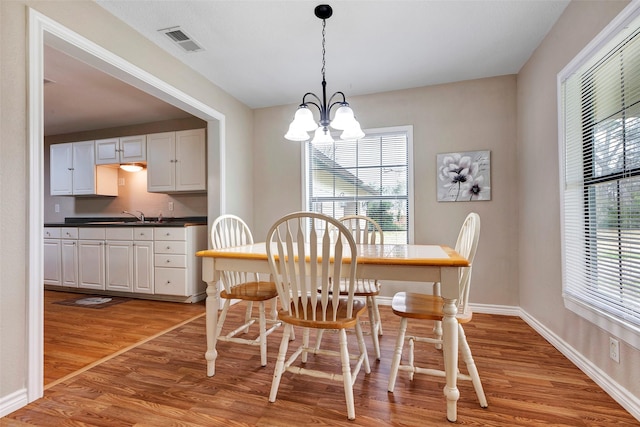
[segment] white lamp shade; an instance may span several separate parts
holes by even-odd
[[[284,136],[287,140],[299,142],[309,140],[310,136],[305,130],[296,125],[294,120],[290,125],[288,131]]]
[[[352,126],[355,120],[353,110],[347,105],[342,105],[336,111],[334,119],[331,121],[330,126],[335,129],[340,130],[344,130]]]
[[[353,122],[354,122],[350,127],[345,129],[341,135],[340,138],[344,140],[351,139],[359,139],[364,138],[365,134],[362,130],[358,121],[354,119]]]
[[[313,117],[313,114],[309,108],[305,107],[300,107],[296,112],[292,124],[295,124],[296,127],[305,131],[310,132],[316,130],[318,126]]]
[[[330,133],[326,127],[318,127],[315,132],[312,142],[313,143],[333,143],[334,141]]]

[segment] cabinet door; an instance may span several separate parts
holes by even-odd
[[[150,241],[135,241],[133,251],[134,258],[133,269],[133,291],[139,293],[154,294],[154,255],[153,250],[154,244]]]
[[[175,191],[199,191],[206,190],[206,161],[205,138],[205,129],[196,129],[176,132],[176,160],[175,164],[176,172],[176,180]]]
[[[120,146],[119,150],[120,158],[120,163],[139,162],[146,161],[146,135],[139,135],[120,138]]]
[[[129,292],[133,291],[133,241],[106,241],[105,264],[105,286],[106,290]]]
[[[120,163],[119,150],[119,138],[108,138],[110,139],[95,140],[95,165],[104,164],[116,164]]]
[[[82,142],[77,142],[72,144],[73,152],[73,195],[88,195],[95,194],[95,185],[96,181],[95,172],[95,146],[94,141],[86,141]]]
[[[63,144],[52,144],[50,147],[50,195],[71,195],[73,191],[73,152],[71,143],[65,143]]]
[[[100,290],[105,290],[105,275],[104,271],[105,253],[104,241],[100,240],[78,240],[78,260],[79,258],[78,271],[79,287]]]
[[[149,192],[170,192],[175,190],[175,132],[160,133],[148,135],[147,140],[147,184]]]
[[[61,270],[61,246],[60,239],[44,239],[44,249],[43,253],[44,263],[43,273],[44,279],[44,284],[61,286],[61,280],[62,275]]]
[[[62,275],[62,286],[69,287],[78,288],[78,248],[76,240],[63,240],[61,242],[61,253]]]

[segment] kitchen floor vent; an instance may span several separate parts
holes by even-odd
[[[184,50],[187,52],[196,52],[204,50],[195,40],[186,33],[180,27],[176,26],[177,27],[173,27],[157,30],[165,35]]]

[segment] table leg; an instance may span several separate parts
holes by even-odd
[[[458,322],[456,318],[457,311],[457,298],[459,297],[458,276],[458,268],[443,268],[441,271],[441,290],[444,301],[443,310],[444,315],[442,323],[443,335],[443,354],[445,366],[446,384],[443,391],[447,401],[447,419],[451,422],[455,422],[457,418],[457,403],[460,394],[457,387],[458,365]]]
[[[217,326],[219,305],[219,294],[217,285],[219,278],[219,272],[215,271],[214,266],[214,258],[205,257],[202,262],[203,280],[207,283],[206,294],[206,337],[207,349],[205,354],[205,358],[207,362],[207,376],[215,376],[215,361],[217,357],[217,351],[215,347],[216,341]]]

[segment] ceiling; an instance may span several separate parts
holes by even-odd
[[[517,73],[560,16],[570,0],[368,0],[341,0],[332,2],[333,16],[326,21],[326,70],[327,92],[343,91],[347,97],[401,89]],[[294,0],[279,1],[265,0],[204,1],[200,0],[95,0],[98,4],[168,52],[251,108],[298,103],[306,91],[321,94],[322,40],[322,21],[313,15],[318,1]],[[57,83],[45,85],[45,134],[49,135],[183,117],[187,114],[53,49],[46,49],[45,54],[45,77]],[[204,49],[198,52],[186,52],[158,30],[178,26]]]

